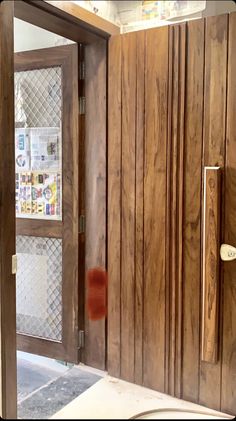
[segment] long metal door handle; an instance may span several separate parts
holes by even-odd
[[[235,259],[236,259],[236,248],[230,245],[226,244],[222,244],[220,248],[220,254],[221,260],[226,261],[231,261]]]

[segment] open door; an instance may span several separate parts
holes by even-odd
[[[15,253],[15,234],[14,177],[14,92],[13,69],[13,1],[1,1],[0,4],[0,306],[1,310],[0,315],[0,335],[1,339],[0,346],[0,414],[1,418],[16,419],[16,413],[17,401],[16,394],[16,330],[15,277],[12,265],[12,257]]]
[[[79,313],[78,304],[78,270],[79,236],[78,219],[79,215],[78,202],[79,146],[78,123],[78,44],[62,46],[15,53],[15,153],[16,197],[16,249],[18,261],[16,292],[17,347],[21,350],[73,363],[78,363],[78,335],[79,331],[78,320]]]

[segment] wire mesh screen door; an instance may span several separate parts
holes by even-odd
[[[76,44],[15,54],[15,160],[16,192],[16,250],[18,258],[18,269],[16,279],[17,341],[18,349],[72,362],[78,362],[78,254],[78,161],[78,49]]]

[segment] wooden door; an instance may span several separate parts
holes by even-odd
[[[236,247],[236,127],[235,123],[236,107],[236,57],[235,53],[236,49],[236,13],[229,15],[228,55],[228,83],[227,106],[226,135],[225,188],[225,226],[223,234],[223,242]],[[223,411],[236,414],[236,260],[222,263],[224,273],[223,286],[223,304],[222,302],[223,314],[222,375],[222,386],[221,407]]]
[[[17,300],[17,343],[18,349],[74,363],[78,363],[78,299],[78,272],[79,244],[78,209],[79,163],[78,111],[78,45],[63,46],[24,52],[15,54],[15,118],[16,158],[16,214],[17,218],[16,231],[16,249],[18,257],[18,266],[16,296]]]
[[[1,310],[0,321],[0,412],[1,418],[16,419],[16,413],[16,323],[15,300],[15,275],[12,274],[12,257],[15,253],[15,220],[14,197],[14,95],[13,72],[13,2],[3,1],[0,4],[0,154],[1,158],[0,163],[0,306]]]
[[[224,242],[236,246],[236,158],[236,131],[235,127],[236,103],[236,62],[235,58],[236,38],[236,13],[205,18],[175,25],[111,37],[109,42],[108,191],[108,272],[109,276],[108,299],[108,370],[110,374],[214,409],[236,414],[236,332],[235,328],[236,302],[235,261],[221,263],[220,258],[220,244]]]

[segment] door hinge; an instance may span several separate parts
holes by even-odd
[[[78,333],[78,347],[79,349],[84,348],[85,338],[84,332],[83,330],[79,330]]]
[[[85,215],[80,215],[79,220],[79,234],[84,233],[85,233],[85,224],[86,222]]]
[[[13,255],[12,258],[12,273],[14,276],[17,272],[17,255]]]
[[[79,113],[80,115],[84,115],[85,113],[86,100],[85,97],[79,97]]]
[[[81,80],[85,80],[85,63],[84,61],[80,61],[79,72],[80,81]]]

